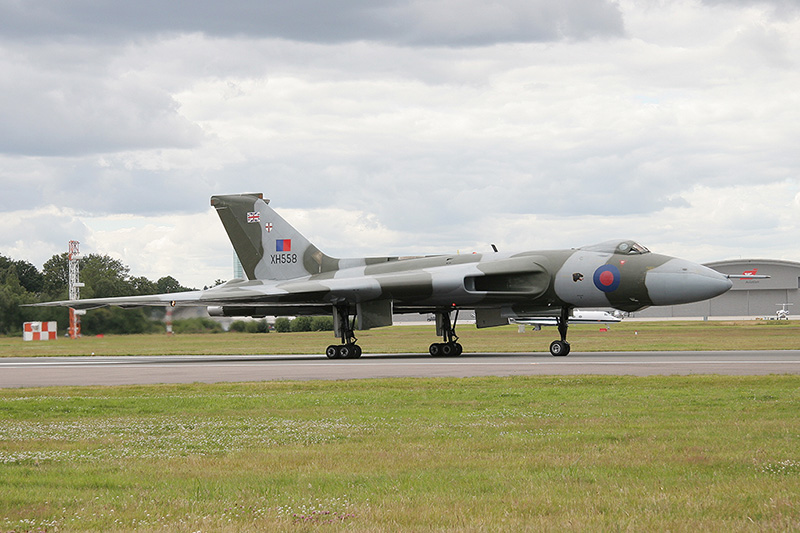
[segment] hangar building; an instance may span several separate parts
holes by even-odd
[[[649,308],[632,314],[632,316],[641,318],[662,317],[774,317],[783,304],[792,304],[787,308],[791,315],[800,315],[800,263],[790,261],[761,259],[740,259],[714,262],[704,265],[725,274],[739,274],[748,273],[771,276],[767,279],[734,279],[732,289],[724,294],[710,300],[689,304]]]

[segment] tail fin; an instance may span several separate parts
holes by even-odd
[[[339,261],[324,254],[293,227],[268,206],[269,200],[264,200],[261,193],[233,195],[216,195],[211,197],[211,205],[215,207],[248,279],[285,280],[337,269]]]

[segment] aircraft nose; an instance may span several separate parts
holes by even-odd
[[[648,272],[645,279],[645,283],[651,300],[654,305],[672,305],[702,301],[715,297],[724,293],[732,287],[732,282],[724,275],[707,267],[687,261],[673,258],[662,265]]]

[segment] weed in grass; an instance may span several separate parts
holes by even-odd
[[[0,450],[0,464],[32,462],[38,464],[44,461],[89,461],[126,458],[131,459],[166,459],[190,455],[208,455],[237,452],[245,449],[284,445],[314,445],[349,436],[353,432],[363,432],[369,429],[338,420],[325,419],[309,421],[268,418],[224,418],[167,417],[155,419],[117,419],[74,422],[0,422],[0,442],[15,442],[21,445],[36,443],[40,446],[63,447],[60,443],[69,443],[67,448],[46,450]]]
[[[788,459],[774,463],[767,463],[762,468],[762,472],[779,475],[793,475],[800,474],[800,461]]]

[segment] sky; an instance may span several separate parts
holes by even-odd
[[[80,240],[81,252],[111,255],[130,267],[131,275],[156,279],[170,274],[187,286],[200,287],[233,277],[231,245],[208,199],[215,194],[263,192],[273,207],[327,254],[343,257],[489,251],[493,242],[502,251],[571,248],[617,238],[634,239],[656,252],[701,262],[738,258],[800,259],[800,0],[293,0],[192,0],[120,2],[112,0],[0,0],[0,254],[40,266],[53,255],[67,251],[68,240]]]

